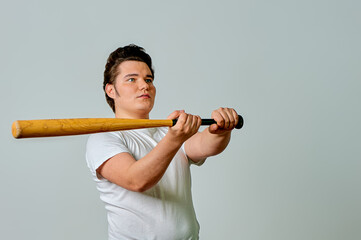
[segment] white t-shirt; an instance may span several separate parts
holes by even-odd
[[[143,157],[152,150],[167,132],[168,128],[153,128],[149,129],[142,129],[94,134],[89,137],[86,152],[86,161],[99,190],[101,199],[105,204],[107,212],[109,240],[130,239],[162,239],[166,240],[185,239],[199,239],[199,225],[197,221],[193,205],[191,191],[190,161],[187,157],[183,147],[179,150],[171,162],[161,180],[153,187],[143,193],[130,191],[110,182],[103,178],[97,176],[96,169],[110,158],[119,153],[128,152],[137,160]]]

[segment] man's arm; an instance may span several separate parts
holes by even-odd
[[[212,112],[212,117],[218,124],[213,124],[207,128],[205,130],[194,135],[185,142],[185,150],[188,156],[193,162],[197,162],[203,160],[208,157],[216,155],[222,152],[227,146],[230,140],[231,136],[231,132],[237,124],[239,119],[237,113],[234,109],[228,108],[220,108]]]
[[[132,191],[143,192],[155,185],[162,177],[173,158],[183,143],[197,132],[201,123],[201,119],[197,116],[190,115],[183,112],[176,111],[167,118],[173,119],[179,117],[176,125],[170,128],[166,135],[157,145],[154,149],[141,159],[136,160],[128,153],[121,153],[116,155],[105,162],[97,169],[97,173],[108,180],[122,187]]]

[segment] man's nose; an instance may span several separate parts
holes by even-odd
[[[149,84],[144,80],[146,79],[140,79],[140,81],[138,81],[139,85],[138,85],[140,89],[149,89]]]

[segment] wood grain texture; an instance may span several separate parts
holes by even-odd
[[[105,132],[125,130],[168,126],[172,126],[173,124],[172,120],[160,120],[138,119],[128,119],[106,118],[77,118],[73,119],[54,119],[32,120],[18,120],[12,123],[12,133],[15,138],[24,138],[45,137],[62,136],[86,134],[101,132]]]

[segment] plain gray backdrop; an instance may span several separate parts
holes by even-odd
[[[245,119],[245,128],[233,132],[231,143],[223,154],[211,158],[201,167],[192,166],[193,196],[196,212],[201,226],[200,239],[295,240],[352,240],[361,239],[361,57],[361,5],[359,1],[347,0],[316,0],[164,1],[157,0],[149,1],[89,1],[1,0],[0,15],[1,144],[0,178],[1,182],[0,229],[2,239],[68,239],[107,239],[106,213],[86,164],[84,154],[87,136],[14,140],[10,130],[12,122],[19,119],[98,117],[114,117],[105,101],[102,86],[102,76],[107,56],[118,47],[133,43],[143,46],[153,58],[156,78],[157,100],[150,118],[166,118],[171,111],[178,109],[209,118],[212,110],[222,106],[235,108]]]

